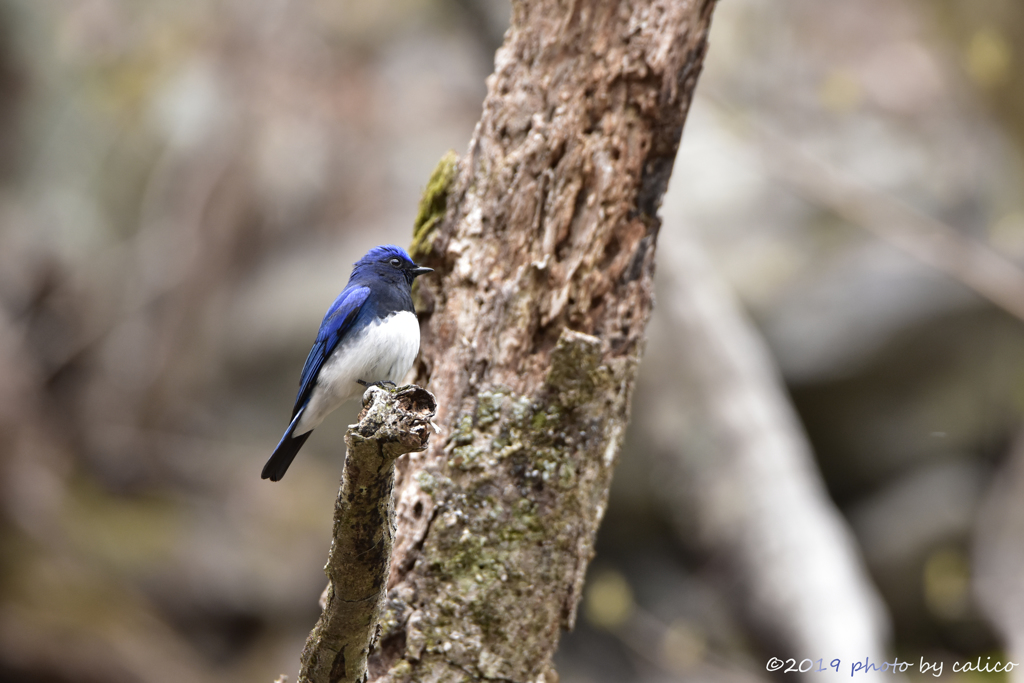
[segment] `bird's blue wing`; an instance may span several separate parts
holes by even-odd
[[[293,411],[293,418],[308,399],[314,387],[322,365],[352,326],[368,297],[370,292],[368,287],[363,286],[346,289],[332,305],[323,319],[316,339],[305,362],[300,379],[300,386]]]

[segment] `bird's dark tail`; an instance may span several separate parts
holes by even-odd
[[[262,470],[262,478],[277,482],[282,478],[298,452],[310,435],[312,430],[297,436],[292,435],[295,428],[304,411],[304,405],[295,415],[274,452]]]

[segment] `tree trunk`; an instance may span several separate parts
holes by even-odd
[[[604,513],[612,470],[628,418],[629,403],[651,308],[655,242],[660,224],[656,213],[670,175],[688,106],[704,56],[712,0],[556,3],[524,0],[513,4],[512,25],[498,54],[482,115],[465,158],[443,160],[427,188],[414,234],[413,257],[438,271],[419,281],[417,295],[423,333],[417,381],[437,396],[440,433],[426,452],[400,460],[396,485],[398,529],[380,640],[370,662],[371,681],[556,680],[550,663],[562,628],[571,629],[597,527]]]

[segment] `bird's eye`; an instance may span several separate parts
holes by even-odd
[[[398,258],[393,258],[388,262],[394,267],[399,267],[401,264],[401,260]]]

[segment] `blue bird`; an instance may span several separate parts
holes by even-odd
[[[280,480],[311,432],[328,414],[372,384],[394,383],[402,379],[411,367],[419,349],[420,334],[411,294],[411,286],[416,277],[433,270],[416,265],[402,248],[391,245],[374,247],[355,264],[347,285],[326,313],[302,371],[299,390],[288,427],[262,472],[262,479]]]

